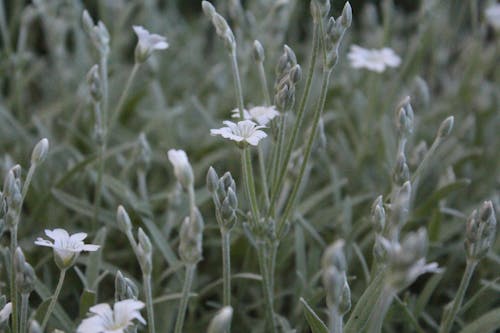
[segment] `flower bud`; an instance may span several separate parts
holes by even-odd
[[[171,163],[174,168],[174,173],[177,179],[186,191],[193,185],[194,177],[192,169],[185,151],[181,150],[170,149],[168,152],[168,157]]]
[[[225,333],[230,331],[231,322],[233,313],[233,308],[230,306],[226,306],[220,310],[212,320],[206,333]]]
[[[218,188],[219,178],[214,168],[211,166],[208,171],[207,174],[206,180],[207,186],[208,191],[213,194],[217,191]]]
[[[338,240],[328,247],[325,251],[322,258],[322,267],[325,269],[331,266],[335,266],[339,271],[346,271],[347,266],[345,257],[343,249],[345,242],[342,240]]]
[[[479,260],[485,256],[495,241],[496,225],[496,219],[492,202],[490,201],[485,201],[479,210],[480,211],[474,210],[467,221],[466,228],[465,246],[468,259]]]
[[[204,13],[204,14],[210,18],[214,17],[213,16],[216,12],[215,8],[210,2],[206,1],[202,1],[202,9]]]
[[[408,166],[406,162],[406,158],[404,154],[402,152],[398,157],[394,168],[393,175],[393,180],[395,184],[401,185],[410,179],[410,175]]]
[[[91,67],[91,68],[87,74],[87,83],[89,87],[89,91],[92,98],[96,103],[102,99],[102,90],[100,76],[99,71],[99,67],[96,63],[95,65]]]
[[[437,137],[443,139],[449,136],[453,127],[454,121],[454,117],[452,116],[450,116],[443,121],[440,126],[437,133]]]
[[[204,224],[201,215],[197,209],[196,209],[194,222],[188,217],[186,217],[181,227],[180,234],[179,253],[182,260],[185,264],[195,264],[202,259],[202,250],[203,228]]]
[[[133,281],[128,278],[124,277],[122,273],[119,270],[116,274],[115,283],[115,301],[121,301],[127,299],[137,299],[139,292],[138,288]]]
[[[350,27],[352,22],[352,10],[351,6],[349,2],[346,2],[343,8],[343,9],[340,21],[342,26],[346,29]]]
[[[302,76],[302,73],[301,66],[298,64],[297,64],[291,68],[289,75],[290,79],[294,85],[295,84],[297,83],[301,80]]]
[[[121,231],[126,234],[130,232],[132,228],[132,224],[129,216],[125,209],[122,205],[119,205],[117,211],[117,220],[118,226]]]
[[[152,246],[151,242],[149,238],[145,233],[142,228],[139,228],[138,233],[138,244],[137,248],[138,252],[138,260],[144,275],[150,275],[152,271]]]
[[[43,138],[36,144],[32,152],[31,161],[31,165],[36,165],[42,163],[46,158],[48,153],[49,147],[49,143],[48,139],[44,138]]]
[[[382,233],[385,227],[386,217],[385,208],[384,210],[383,203],[383,199],[382,195],[379,195],[373,203],[371,209],[371,220],[377,234],[378,233]]]
[[[21,294],[27,294],[31,293],[34,289],[34,285],[36,277],[33,267],[25,261],[24,255],[20,247],[18,247],[15,252],[14,263],[15,277],[18,288]]]
[[[263,47],[261,43],[257,40],[255,40],[253,44],[253,56],[256,62],[261,63],[265,60],[264,48]]]

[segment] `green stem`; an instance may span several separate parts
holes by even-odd
[[[193,222],[195,221],[196,217],[196,207],[195,194],[193,185],[191,185],[188,190],[189,201],[190,213],[190,221]]]
[[[45,331],[44,330],[51,315],[57,302],[58,297],[62,288],[66,272],[66,268],[62,269],[61,269],[58,283],[56,287],[56,289],[53,295],[42,322],[41,327],[41,331]]]
[[[330,309],[329,310],[329,333],[343,333],[343,315],[340,314],[336,308],[332,308]]]
[[[391,287],[385,286],[384,287],[374,308],[373,309],[369,319],[368,320],[368,328],[365,332],[374,333],[379,333],[381,332],[384,319],[394,298],[395,294]]]
[[[139,63],[135,63],[128,78],[124,89],[121,95],[118,103],[111,116],[111,122],[109,127],[111,128],[118,119],[123,109],[126,99],[127,98],[134,79],[137,73],[140,66],[140,64]]]
[[[458,290],[452,302],[448,304],[445,308],[439,331],[439,333],[446,333],[450,332],[454,321],[456,316],[459,311],[462,304],[465,293],[470,283],[473,274],[478,262],[475,260],[467,260],[466,268],[464,273]]]
[[[259,167],[259,171],[261,179],[262,187],[262,189],[264,193],[264,197],[266,205],[267,208],[270,204],[268,183],[266,174],[265,157],[263,151],[262,146],[259,145],[257,148],[258,153]]]
[[[277,226],[277,234],[279,238],[286,222],[295,204],[296,197],[302,181],[312,149],[313,144],[315,139],[320,117],[323,112],[331,73],[331,70],[324,70],[320,99],[314,114],[312,122],[312,127],[305,151],[303,161],[299,173],[287,202],[284,212]]]
[[[306,106],[312,84],[317,55],[319,47],[318,44],[318,28],[317,24],[314,24],[313,33],[313,49],[308,69],[308,73],[303,94],[299,106],[297,113],[297,118],[295,122],[289,139],[286,148],[284,157],[277,180],[274,180],[269,208],[269,215],[274,215],[276,201],[279,197],[279,193],[284,181],[287,169],[299,130],[303,121]]]
[[[108,78],[107,61],[108,57],[108,53],[101,54],[99,67],[100,71],[100,77],[102,85],[102,96],[103,118],[103,122],[104,126],[108,126],[109,116],[109,97]]]
[[[29,293],[24,293],[22,294],[21,295],[21,308],[20,327],[20,333],[25,333],[28,331],[26,331],[28,315],[29,295]]]
[[[4,2],[3,0],[0,0],[0,30],[2,35],[3,43],[4,46],[6,50],[7,55],[10,56],[12,52],[12,46],[10,36],[6,19],[5,11]]]
[[[258,61],[257,63],[258,67],[259,77],[261,84],[265,103],[267,106],[271,105],[271,100],[268,88],[268,85],[266,77],[265,72],[264,66],[262,61]]]
[[[10,293],[12,308],[11,317],[12,315],[12,333],[19,333],[18,326],[18,322],[19,324],[18,317],[19,315],[18,310],[17,283],[16,279],[14,266],[15,258],[15,252],[17,248],[18,218],[17,219],[14,224],[10,230],[11,234],[10,249],[11,254],[10,281]]]
[[[223,271],[223,302],[224,306],[231,306],[231,276],[230,253],[230,231],[226,230],[221,230],[222,242]]]
[[[148,329],[149,333],[155,333],[154,313],[153,302],[152,294],[151,281],[151,274],[143,274],[143,284],[144,292],[146,300],[147,313],[148,321]]]
[[[105,159],[104,157],[106,153],[106,147],[105,138],[103,138],[104,142],[101,144],[98,155],[98,171],[94,195],[94,211],[92,227],[95,230],[97,226],[98,219],[102,193],[103,183],[104,170],[105,166]]]
[[[187,306],[188,304],[189,294],[192,284],[194,276],[196,265],[192,264],[188,264],[186,267],[186,274],[182,294],[181,300],[179,306],[174,333],[182,333]]]
[[[240,76],[239,74],[239,70],[236,51],[233,51],[230,55],[231,60],[231,64],[234,82],[235,90],[237,101],[240,117],[240,119],[244,120],[244,105],[243,94]]]
[[[23,203],[26,196],[28,192],[33,176],[37,166],[36,163],[32,163],[34,164],[31,164],[27,175],[22,189],[22,200],[21,202]]]
[[[273,295],[272,288],[270,284],[268,268],[266,262],[266,255],[263,243],[257,245],[258,258],[260,270],[262,278],[262,284],[264,295],[265,305],[266,311],[266,315],[269,321],[269,325],[271,325],[271,333],[277,333],[276,323],[274,314],[273,303]]]
[[[255,187],[250,151],[248,147],[242,148],[241,157],[241,161],[243,168],[243,172],[245,180],[245,185],[248,198],[250,201],[252,216],[255,224],[259,223],[260,219],[257,200],[255,191]]]

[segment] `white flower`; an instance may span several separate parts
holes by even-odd
[[[222,122],[228,127],[223,127],[219,129],[211,129],[210,131],[212,136],[220,135],[224,138],[229,139],[235,141],[239,143],[247,143],[252,145],[257,146],[260,140],[266,137],[267,135],[264,131],[259,130],[265,126],[260,126],[250,120],[243,120],[236,123],[230,121],[226,121]]]
[[[401,59],[391,48],[373,49],[366,49],[356,45],[352,45],[348,57],[353,68],[365,68],[371,71],[380,73],[384,71],[388,67],[397,67],[401,64]]]
[[[7,321],[12,311],[12,305],[10,301],[9,303],[5,304],[5,305],[0,311],[0,324],[1,324],[6,321]]]
[[[70,236],[66,230],[59,228],[52,230],[45,230],[45,234],[50,238],[54,240],[54,242],[38,237],[34,244],[41,246],[52,247],[54,252],[54,257],[57,265],[61,268],[67,268],[72,265],[78,256],[82,251],[95,251],[99,249],[99,245],[88,244],[84,244],[83,240],[87,237],[87,233],[76,233]]]
[[[178,180],[184,188],[188,188],[192,185],[194,176],[193,177],[193,172],[187,156],[184,150],[180,150],[170,149],[167,153],[169,160],[174,168],[174,173]]]
[[[94,314],[93,315],[83,320],[77,329],[77,333],[124,333],[126,328],[127,328],[133,324],[133,320],[136,319],[143,324],[147,323],[138,310],[144,308],[144,303],[136,300],[128,299],[114,303],[113,310],[109,305],[104,303],[93,306],[89,309],[90,314]]]
[[[157,34],[152,34],[147,30],[141,26],[132,26],[138,38],[138,43],[135,51],[136,61],[141,63],[147,60],[154,50],[163,50],[169,47],[165,37]]]
[[[276,110],[275,106],[256,106],[249,110],[243,109],[244,120],[253,120],[258,124],[264,126],[268,124],[271,120],[280,115],[280,113]],[[234,109],[232,112],[232,118],[240,118],[239,109]]]
[[[486,19],[491,26],[496,30],[500,30],[500,4],[497,3],[485,9],[485,15]]]

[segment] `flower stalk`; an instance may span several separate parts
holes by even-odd
[[[51,299],[51,300],[41,324],[41,328],[42,332],[44,330],[53,311],[62,288],[66,273],[67,269],[68,268],[61,268],[58,283],[56,287],[55,291]]]

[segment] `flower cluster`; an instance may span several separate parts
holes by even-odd
[[[211,129],[210,132],[212,136],[219,135],[227,139],[232,140],[243,145],[249,144],[252,145],[257,146],[260,140],[268,136],[263,130],[260,130],[265,127],[256,124],[256,123],[250,120],[243,120],[236,123],[229,121],[222,121],[226,126],[219,129]]]

